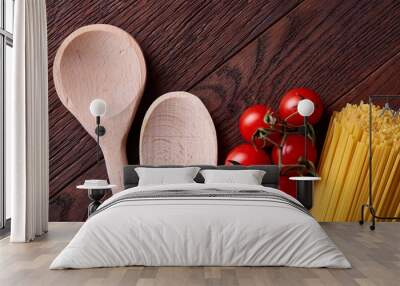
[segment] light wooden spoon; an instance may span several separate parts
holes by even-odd
[[[58,49],[53,65],[54,81],[59,98],[69,111],[73,114],[92,137],[96,139],[95,128],[95,119],[88,110],[92,100],[98,98],[103,99],[107,104],[107,110],[105,116],[101,118],[101,123],[106,129],[105,135],[100,138],[100,145],[104,156],[108,174],[111,184],[122,186],[122,167],[127,164],[126,147],[127,136],[144,90],[146,78],[146,67],[143,54],[137,42],[126,32],[114,26],[101,24],[96,24],[80,28],[67,37]]]
[[[144,118],[141,130],[139,147],[140,151],[140,163],[143,165],[216,165],[218,158],[218,151],[216,130],[211,117],[207,109],[200,99],[196,96],[187,92],[181,91],[176,91],[165,94],[156,99],[148,109]]]

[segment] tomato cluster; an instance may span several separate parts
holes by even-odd
[[[308,99],[312,101],[314,105],[314,112],[308,119],[309,124],[316,124],[321,118],[323,111],[323,105],[320,96],[312,90],[307,88],[296,88],[290,90],[281,98],[278,111],[277,113],[269,106],[258,104],[248,107],[242,114],[239,121],[239,129],[242,136],[247,143],[240,144],[231,150],[228,154],[226,158],[225,164],[254,165],[266,165],[271,164],[271,160],[268,150],[271,150],[272,162],[278,165],[295,165],[302,164],[308,171],[310,166],[313,168],[317,159],[317,152],[312,140],[299,133],[298,131],[299,127],[304,125],[304,118],[297,111],[298,102],[304,99]],[[295,197],[296,187],[294,182],[289,180],[289,175],[296,175],[293,170],[284,175],[280,176],[280,189]],[[305,147],[307,147],[307,158],[304,159]],[[295,129],[297,132],[288,132]]]
[[[264,164],[271,164],[271,159],[265,148],[272,147],[272,161],[275,165],[280,163],[285,165],[296,164],[305,159],[314,163],[317,161],[317,153],[312,140],[307,138],[307,158],[304,158],[305,139],[303,134],[291,134],[286,132],[287,130],[299,127],[303,125],[304,119],[297,111],[297,106],[300,100],[307,99],[311,100],[314,104],[315,109],[313,114],[308,119],[310,124],[316,124],[320,119],[323,112],[323,105],[320,96],[312,90],[307,88],[296,88],[288,91],[282,98],[279,105],[279,109],[277,113],[270,107],[260,104],[251,106],[244,111],[240,118],[239,125],[240,133],[247,143],[239,145],[231,150],[226,159],[225,164],[255,165]],[[281,162],[279,162],[279,154],[281,154]]]

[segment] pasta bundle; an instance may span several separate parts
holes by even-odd
[[[311,212],[318,221],[358,221],[360,217],[360,206],[368,201],[369,173],[369,106],[362,102],[358,105],[347,104],[340,112],[336,112],[332,115],[321,156],[318,172],[322,179],[315,186],[314,206]],[[372,105],[372,152],[373,196],[374,206],[378,215],[383,216],[400,216],[400,149],[399,145],[400,137],[400,116],[394,116],[390,111],[384,110],[380,106]],[[366,211],[366,218],[370,220],[370,214]]]

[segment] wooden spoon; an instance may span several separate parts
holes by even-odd
[[[111,184],[122,186],[122,167],[127,164],[126,147],[127,136],[144,90],[146,78],[146,67],[143,54],[138,44],[131,35],[121,29],[110,25],[96,24],[80,28],[67,37],[58,49],[53,65],[54,81],[59,98],[69,111],[73,114],[92,137],[96,138],[95,130],[96,122],[89,110],[90,102],[97,98],[103,99],[107,104],[107,112],[101,119],[101,123],[106,129],[105,135],[100,138],[100,146],[104,156],[108,174]]]
[[[218,152],[216,130],[211,117],[207,109],[198,97],[187,92],[179,91],[167,93],[161,96],[154,101],[147,111],[142,124],[141,130],[139,147],[140,151],[140,164],[145,165],[216,165],[218,158]]]

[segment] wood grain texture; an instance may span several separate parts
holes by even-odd
[[[149,108],[143,120],[140,136],[139,150],[140,156],[140,164],[145,165],[217,165],[218,155],[217,139],[215,127],[209,113],[204,105],[198,97],[186,92],[171,92],[158,97]]]
[[[49,0],[47,4],[48,16],[49,58],[50,162],[50,194],[51,198],[50,217],[54,220],[67,220],[73,218],[64,215],[72,215],[72,210],[61,212],[58,205],[70,205],[63,201],[62,193],[74,194],[72,182],[79,178],[84,179],[87,172],[101,168],[95,165],[95,143],[73,117],[67,112],[56,96],[52,76],[52,65],[56,50],[67,35],[82,26],[95,23],[106,23],[120,27],[135,37],[144,52],[148,69],[148,83],[128,138],[127,149],[129,163],[138,163],[139,130],[146,110],[155,99],[165,93],[174,90],[185,90],[199,96],[210,112],[217,130],[219,162],[223,162],[228,150],[242,142],[237,126],[240,113],[248,106],[255,103],[266,103],[276,107],[279,99],[285,91],[293,87],[306,86],[315,89],[322,97],[327,110],[323,121],[316,127],[319,143],[323,139],[330,112],[342,106],[348,101],[368,98],[368,92],[398,91],[398,54],[400,50],[400,2],[392,0],[372,1],[342,0],[328,1],[308,0],[300,1],[280,0],[262,1],[131,1],[113,0],[105,1],[83,0],[64,1],[60,6],[59,1]],[[51,215],[52,211],[63,215]]]
[[[90,201],[86,190],[80,190],[76,189],[76,186],[82,184],[87,179],[107,179],[107,173],[104,161],[100,161],[98,165],[82,171],[81,175],[75,178],[67,184],[62,192],[59,192],[49,198],[52,210],[49,214],[49,221],[85,221],[87,218],[87,207]],[[106,195],[104,199],[108,198],[112,194],[110,193]]]
[[[377,69],[357,85],[348,92],[343,95],[335,101],[329,105],[329,110],[338,110],[343,107],[344,107],[346,103],[358,103],[363,99],[366,103],[368,99],[368,95],[381,95],[400,94],[400,82],[399,78],[400,72],[400,53],[397,54]]]
[[[297,285],[301,286],[320,285],[378,285],[393,286],[398,285],[398,274],[400,270],[400,223],[378,223],[376,232],[371,232],[366,225],[362,227],[357,224],[327,223],[322,224],[323,228],[351,262],[353,269],[316,269],[281,267],[133,267],[105,268],[77,270],[48,270],[51,262],[67,244],[80,227],[82,223],[50,223],[48,234],[28,244],[10,244],[7,238],[0,241],[0,285],[29,285],[33,286],[60,285],[135,285],[139,286],[148,285],[202,285],[240,285],[244,286],[281,285]]]
[[[208,108],[214,120],[220,140],[220,160],[222,161],[231,147],[241,141],[240,134],[237,130],[240,114],[247,106],[255,102],[268,104],[276,108],[282,95],[292,87],[306,86],[315,90],[320,94],[326,106],[340,94],[346,93],[350,87],[355,85],[397,53],[400,49],[400,21],[395,21],[391,27],[392,34],[378,35],[378,26],[374,19],[381,13],[392,14],[390,18],[400,16],[400,6],[395,9],[398,3],[386,1],[380,2],[371,1],[367,3],[358,1],[323,1],[312,0],[304,2],[229,60],[212,74],[190,90],[199,96]],[[374,51],[369,48],[362,49],[365,43],[374,46],[387,42],[395,42],[394,40],[388,41],[383,37],[397,38],[397,44],[386,50],[386,44]],[[343,28],[354,18],[358,19],[351,24],[353,32]],[[317,135],[323,138],[326,129],[317,128]],[[370,28],[361,36],[354,32],[365,29]],[[362,64],[362,68],[354,68]]]

